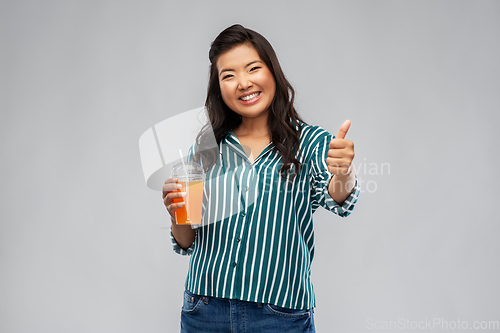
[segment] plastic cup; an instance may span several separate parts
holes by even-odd
[[[171,171],[171,176],[178,178],[178,183],[182,185],[183,188],[174,192],[186,192],[186,198],[177,198],[173,200],[173,203],[185,202],[185,205],[181,208],[175,210],[176,224],[181,225],[192,225],[201,224],[203,196],[203,190],[205,178],[205,174],[203,169],[197,162],[188,161],[183,163],[179,163],[174,166]]]

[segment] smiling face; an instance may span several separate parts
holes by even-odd
[[[270,70],[260,58],[256,50],[250,44],[244,44],[235,47],[220,55],[217,64],[218,76],[222,99],[229,108],[238,114],[242,116],[243,120],[263,117],[267,118],[270,106],[273,100],[276,90],[276,86],[274,78]]]

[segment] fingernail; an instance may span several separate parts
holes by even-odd
[[[181,192],[181,196],[184,197],[186,197],[186,192]]]
[[[177,189],[182,189],[182,184],[177,184]]]
[[[183,202],[179,203],[180,206],[184,206],[185,204],[185,202]]]

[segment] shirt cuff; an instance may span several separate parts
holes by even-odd
[[[328,191],[329,186],[328,185],[324,188],[324,192],[326,207],[324,207],[333,212],[341,217],[346,217],[350,215],[354,208],[359,196],[360,190],[359,184],[357,176],[355,176],[356,181],[353,189],[350,195],[346,199],[341,206],[331,197]]]
[[[176,241],[173,235],[172,230],[170,227],[170,235],[173,248],[174,252],[175,252],[180,255],[187,256],[191,255],[194,249],[194,242],[195,244],[194,240],[193,243],[188,249],[184,249],[181,247],[179,245]],[[196,241],[197,232],[198,232],[196,228],[195,230],[195,239]]]

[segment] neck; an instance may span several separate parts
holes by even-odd
[[[252,118],[242,117],[242,121],[240,125],[232,131],[237,135],[240,136],[248,136],[257,137],[268,136],[270,135],[267,122],[268,121],[268,117],[267,113],[263,115],[256,118]]]

